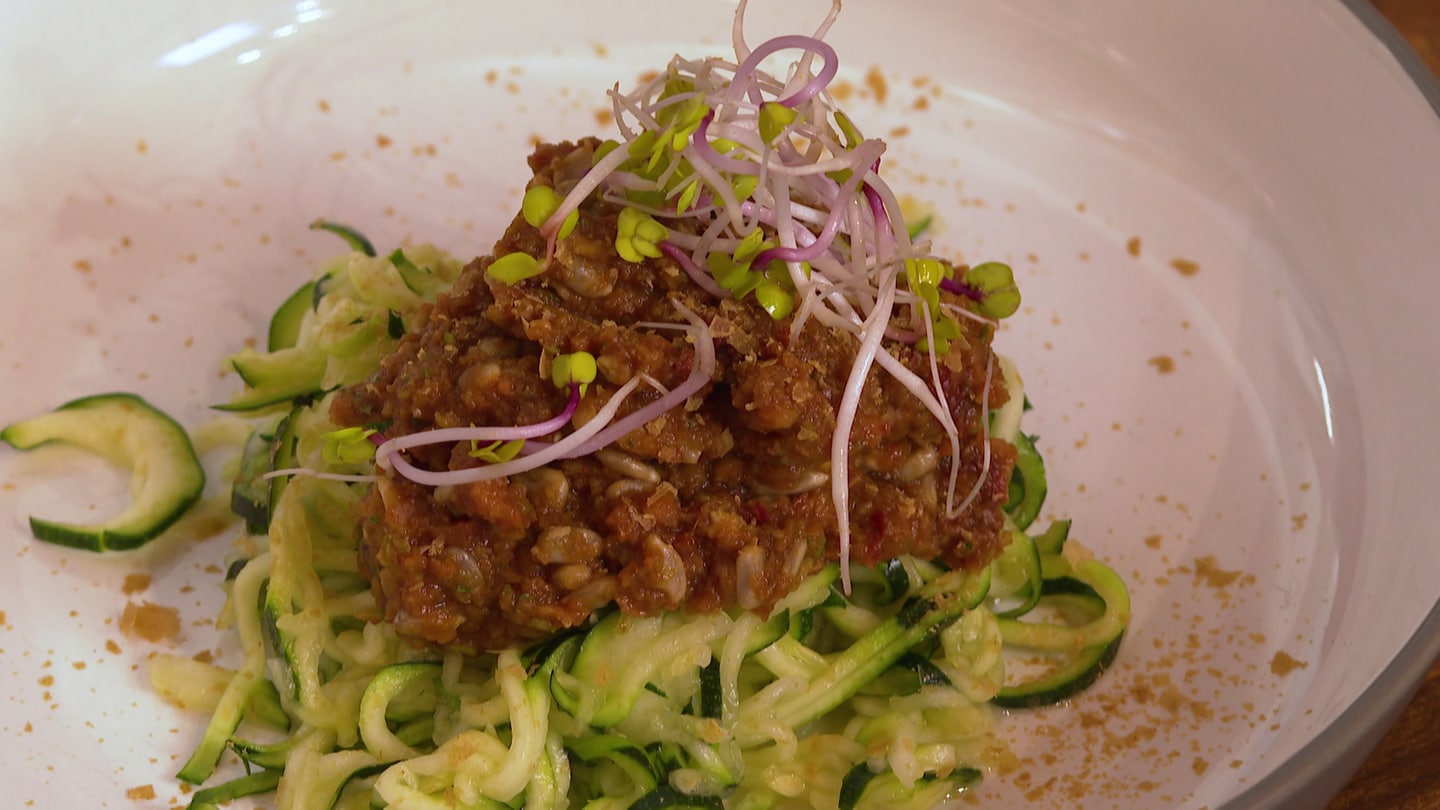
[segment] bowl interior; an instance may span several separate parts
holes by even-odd
[[[887,137],[886,174],[901,191],[935,208],[937,243],[960,260],[1011,262],[1027,302],[998,339],[1023,372],[1035,410],[1026,418],[1050,464],[1049,516],[1075,518],[1076,537],[1128,578],[1136,620],[1115,669],[1073,705],[1006,720],[1019,764],[981,794],[1039,806],[1222,806],[1319,738],[1337,758],[1365,718],[1335,722],[1393,660],[1440,598],[1440,552],[1415,505],[1437,490],[1435,419],[1440,403],[1427,302],[1440,298],[1440,281],[1421,264],[1436,248],[1425,212],[1440,210],[1440,124],[1415,87],[1364,27],[1340,5],[1293,0],[1186,4],[1156,16],[1129,2],[968,1],[847,6],[830,38],[842,57],[839,93],[867,134]],[[4,423],[98,389],[138,389],[197,428],[238,383],[218,373],[221,358],[258,335],[275,304],[341,245],[305,226],[318,217],[354,223],[380,244],[430,240],[461,256],[484,254],[517,207],[531,142],[587,135],[607,128],[604,92],[679,53],[727,53],[732,5],[616,1],[601,15],[575,15],[557,0],[481,11],[428,2],[359,7],[305,2],[190,6],[159,21],[110,10],[76,20],[35,6],[0,41],[0,93],[14,126],[0,134],[0,234],[8,295],[0,300],[0,360],[8,371]],[[123,482],[72,454],[0,455],[0,512],[17,561],[0,573],[13,695],[3,722],[36,737],[29,759],[0,765],[27,798],[84,800],[151,783],[163,798],[201,725],[148,694],[140,659],[158,647],[121,636],[114,623],[126,600],[178,606],[186,620],[176,650],[225,652],[211,621],[226,538],[101,560],[29,543],[22,516],[106,509],[123,498]],[[750,39],[813,28],[827,4],[759,2],[751,9]],[[151,572],[148,590],[124,592],[128,575]]]

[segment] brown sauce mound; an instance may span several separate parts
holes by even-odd
[[[623,384],[643,372],[671,389],[686,379],[696,355],[683,332],[655,330],[638,323],[682,321],[672,301],[682,301],[710,325],[719,362],[713,382],[688,401],[598,453],[496,481],[432,488],[384,473],[363,503],[359,557],[388,620],[412,641],[473,651],[501,649],[577,625],[611,602],[627,613],[710,612],[735,605],[764,613],[808,575],[838,558],[837,525],[828,476],[835,417],[858,341],[810,321],[797,336],[751,302],[715,301],[669,259],[627,263],[614,252],[616,206],[591,198],[546,273],[511,286],[485,276],[492,256],[474,261],[369,382],[344,390],[333,402],[332,417],[342,425],[387,423],[388,437],[447,426],[533,424],[563,411],[567,395],[540,373],[542,358],[584,350],[596,356],[599,372],[572,423],[581,425]],[[1004,546],[1001,512],[1014,459],[1013,446],[991,439],[989,471],[984,467],[983,392],[991,359],[990,326],[962,319],[965,334],[940,361],[940,377],[961,434],[961,457],[952,459],[947,435],[921,402],[885,372],[871,370],[852,431],[850,482],[851,564],[872,564],[907,553],[967,569],[987,564]],[[564,192],[587,165],[596,142],[539,146],[529,161],[538,181]],[[477,465],[463,444],[415,449],[408,458],[427,470],[459,469]],[[544,241],[536,230],[518,216],[494,248],[494,257],[520,250],[543,257]],[[960,498],[986,473],[977,499],[957,517],[945,515],[945,487],[951,464],[958,464]],[[930,378],[929,357],[897,342],[888,350],[923,378]],[[643,385],[620,412],[630,413],[660,395]],[[1004,402],[1005,391],[996,371],[987,400],[991,408]]]

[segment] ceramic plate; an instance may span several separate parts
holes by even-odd
[[[1440,208],[1440,119],[1404,67],[1372,30],[1374,15],[1328,0],[1174,2],[1162,12],[1139,0],[850,3],[830,37],[842,56],[839,93],[868,133],[887,137],[890,183],[936,208],[938,244],[960,260],[1006,260],[1016,268],[1027,302],[998,338],[1025,373],[1052,485],[1047,512],[1075,519],[1076,535],[1125,575],[1133,590],[1135,623],[1118,662],[1093,690],[1064,708],[1006,718],[1004,730],[1022,764],[988,779],[973,795],[987,804],[1042,807],[1315,807],[1343,781],[1440,648],[1440,549],[1426,505],[1440,492],[1440,378],[1433,310],[1440,295],[1434,215]],[[530,143],[603,131],[606,88],[658,67],[672,54],[726,53],[733,2],[490,3],[254,1],[200,4],[126,3],[75,14],[55,3],[12,8],[0,39],[0,313],[1,423],[101,390],[138,390],[199,432],[238,384],[220,359],[258,337],[272,308],[339,244],[305,227],[318,216],[357,224],[381,244],[431,240],[464,257],[485,253],[518,204]],[[168,537],[139,554],[96,557],[31,541],[25,515],[86,518],[124,501],[124,480],[76,453],[0,453],[0,537],[9,561],[0,574],[0,732],[8,741],[0,767],[13,807],[148,806],[187,801],[173,777],[203,725],[149,693],[143,661],[154,652],[230,655],[214,624],[227,531],[200,542]],[[827,5],[754,0],[749,39],[813,29]],[[152,643],[120,628],[126,604],[176,608],[182,623],[175,637]]]

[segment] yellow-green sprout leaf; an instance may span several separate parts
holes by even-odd
[[[647,216],[639,222],[635,230],[635,237],[651,244],[661,241],[669,235],[668,229],[657,221]],[[647,256],[657,257],[661,254],[656,250],[652,253],[646,252]]]
[[[700,189],[700,183],[697,178],[685,186],[678,199],[676,205],[677,214],[683,214],[698,200]]]
[[[324,433],[324,444],[322,448],[322,457],[328,464],[348,464],[366,461],[374,456],[375,447],[368,439],[376,430],[357,427],[350,427]]]
[[[694,177],[694,170],[689,161],[681,159],[675,165],[664,185],[665,198],[676,200],[676,207],[683,213],[684,209],[679,207],[681,198],[688,192],[692,194],[692,200],[698,198],[699,191],[698,178]],[[696,186],[693,192],[688,188],[692,185]]]
[[[665,151],[666,144],[654,130],[645,130],[628,146],[628,152],[632,161],[644,161],[643,166],[636,167],[632,166],[631,170],[642,176],[654,180],[657,175],[656,169]],[[631,165],[628,160],[626,166]]]
[[[918,238],[930,228],[934,221],[934,213],[927,213],[923,217],[907,226],[907,233],[910,239],[914,240]]]
[[[540,228],[555,210],[560,207],[560,196],[549,186],[532,186],[526,189],[526,195],[520,201],[520,215],[525,217],[531,228]]]
[[[707,255],[707,264],[712,276],[720,286],[728,291],[737,300],[742,299],[757,287],[764,279],[761,274],[751,271],[748,261],[737,263],[732,256],[718,251]]]
[[[781,320],[789,315],[794,309],[794,298],[792,294],[773,281],[764,280],[754,290],[757,303],[775,320]]]
[[[963,282],[981,293],[983,297],[978,304],[978,310],[984,316],[998,320],[1008,317],[1017,311],[1021,302],[1020,292],[1014,282],[1013,273],[1008,265],[998,262],[986,262],[971,268],[964,274]]]
[[[619,142],[613,139],[607,139],[600,144],[595,150],[592,159],[592,166],[620,146]]]
[[[477,441],[471,440],[471,449],[467,452],[468,456],[490,463],[501,463],[511,460],[517,456],[524,443],[523,438],[505,442],[496,441],[484,447],[479,447]]]
[[[947,340],[959,339],[962,335],[961,328],[958,321],[954,317],[946,315],[934,321],[933,331],[937,338]]]
[[[916,240],[932,226],[935,220],[933,206],[926,202],[907,194],[899,197],[899,206],[902,219],[907,223],[907,234],[911,240]]]
[[[665,186],[669,191],[673,195],[693,178],[695,173],[693,167],[688,160],[682,160],[677,162],[667,181]]]
[[[760,133],[765,143],[772,143],[782,134],[786,127],[795,122],[798,117],[798,112],[777,102],[767,102],[761,105],[758,120]]]
[[[758,175],[740,175],[732,181],[732,187],[738,201],[743,202],[751,198],[754,194],[758,186],[759,180]]]
[[[581,351],[575,353],[559,355],[551,363],[551,378],[557,388],[566,389],[570,385],[576,383],[580,384],[582,396],[589,384],[595,380],[597,372],[597,362],[591,353]]]
[[[768,262],[763,275],[769,281],[780,286],[789,292],[795,292],[795,286],[786,263],[779,260],[773,260]],[[808,262],[801,262],[802,273],[807,279],[810,275],[810,266]]]
[[[979,304],[979,310],[982,315],[997,320],[1006,318],[1018,311],[1021,301],[1021,296],[1018,288],[1013,287],[1006,290],[1001,290],[986,296]]]
[[[960,325],[956,319],[950,316],[943,316],[932,321],[932,331],[936,352],[942,355],[949,352],[950,342],[962,336]],[[921,351],[929,351],[932,342],[927,338],[917,342],[916,347]]]
[[[661,169],[666,153],[666,141],[660,141],[653,149],[643,171],[642,176],[652,179],[656,179],[662,173]]]
[[[760,228],[756,228],[744,237],[736,248],[734,254],[735,262],[747,265],[769,245],[764,239],[764,234]]]
[[[621,209],[617,219],[617,234],[615,245],[617,252],[624,260],[637,263],[643,261],[644,257],[659,258],[662,254],[656,244],[668,237],[669,233],[665,227],[648,215],[634,208]]]
[[[651,130],[646,130],[639,135],[636,139],[629,144],[628,151],[631,158],[638,158],[650,155],[656,144],[657,136],[655,132]]]
[[[931,321],[939,316],[940,308],[939,292],[936,285],[927,283],[913,284],[911,287],[912,291],[928,305]]]
[[[647,190],[627,189],[624,193],[625,198],[636,205],[658,209],[663,208],[667,203],[664,193],[657,190]]]
[[[863,141],[863,137],[850,119],[844,113],[837,111],[834,113],[837,125],[842,136],[844,145],[847,149],[853,149]]]
[[[657,100],[663,102],[680,95],[691,93],[695,91],[694,82],[679,76],[671,76],[666,82],[662,91]],[[660,107],[655,116],[657,122],[663,127],[668,127],[679,118],[683,117],[684,102],[680,104],[667,104]]]
[[[700,123],[710,111],[710,107],[705,103],[705,97],[697,95],[689,101],[682,105],[678,115],[667,131],[670,148],[677,152],[684,149],[690,138],[698,128]]]
[[[487,275],[507,284],[513,284],[541,273],[542,269],[538,261],[532,256],[523,252],[513,252],[497,259],[487,268]]]
[[[929,258],[905,260],[904,267],[907,284],[913,289],[921,285],[938,285],[946,275],[945,265],[937,259]]]
[[[691,94],[690,98],[677,103],[665,104],[655,113],[656,122],[664,129],[657,139],[674,151],[682,150],[701,121],[710,110],[704,95],[696,94],[693,81],[676,76],[668,79],[658,100],[664,102],[677,96]]]
[[[986,262],[969,268],[964,275],[964,282],[983,293],[987,293],[1014,286],[1013,272],[1009,266],[1000,262]]]
[[[563,200],[550,186],[537,185],[527,190],[522,201],[522,214],[527,223],[538,229],[561,207]],[[578,210],[567,215],[558,232],[558,237],[562,239],[568,236],[578,221]]]
[[[569,236],[576,226],[578,222],[579,213],[578,209],[568,214],[562,222],[557,232],[557,237],[563,239]]]

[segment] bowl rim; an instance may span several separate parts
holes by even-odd
[[[1428,608],[1414,633],[1362,691],[1318,736],[1307,742],[1266,775],[1222,803],[1217,810],[1312,810],[1340,791],[1387,732],[1421,684],[1427,671],[1440,659],[1440,598]],[[1436,115],[1440,118],[1440,79],[1369,0],[1315,0],[1314,5],[1334,9],[1346,22],[1360,26],[1357,34],[1372,36],[1393,58]]]
[[[1223,804],[1223,810],[1247,810],[1253,807],[1280,810],[1315,808],[1318,801],[1328,801],[1343,787],[1364,762],[1417,691],[1425,675],[1440,657],[1440,600],[1436,601],[1412,636],[1374,680],[1358,696],[1325,731],[1252,786]],[[1437,115],[1440,116],[1440,79],[1370,0],[1335,0],[1387,49]]]

